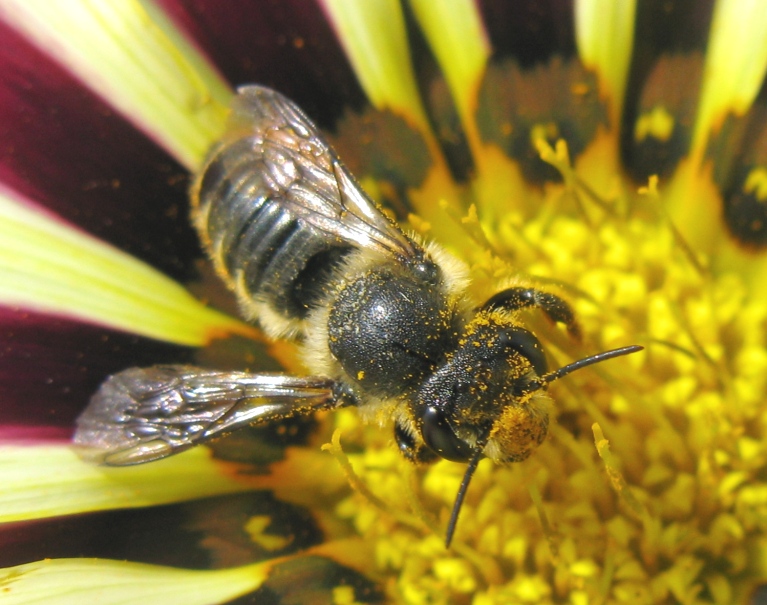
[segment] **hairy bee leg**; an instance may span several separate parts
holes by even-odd
[[[358,406],[360,405],[360,400],[349,385],[339,382],[335,382],[332,389],[333,400],[335,403],[333,409],[339,409],[343,407]]]
[[[533,307],[541,310],[547,318],[556,323],[561,323],[565,325],[570,336],[577,340],[581,340],[581,331],[573,310],[569,303],[557,295],[533,288],[521,287],[513,287],[504,290],[494,295],[483,305],[482,309],[490,309],[497,308],[511,310],[516,310]]]
[[[439,456],[423,444],[418,442],[411,433],[406,430],[399,422],[396,422],[394,429],[394,439],[401,454],[408,460],[416,464],[424,464],[431,463],[439,459]]]

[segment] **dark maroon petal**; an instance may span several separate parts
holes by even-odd
[[[243,494],[221,496],[163,506],[138,509],[107,511],[0,526],[0,567],[11,566],[45,558],[90,557],[131,560],[144,563],[192,568],[217,568],[241,565],[257,560],[298,552],[322,542],[323,534],[315,519],[303,508],[277,500],[270,492],[261,491]],[[244,528],[253,516],[269,516],[271,521],[263,532],[274,537],[284,536],[284,547],[274,550],[266,550],[249,536]]]
[[[661,54],[704,52],[708,41],[710,24],[713,14],[714,0],[697,0],[693,2],[669,2],[657,1],[636,3],[634,50],[632,69],[647,72]]]
[[[270,2],[222,2],[215,0],[159,0],[160,4],[179,26],[187,32],[233,85],[252,83],[266,84],[282,92],[294,100],[321,125],[329,127],[347,106],[360,107],[365,104],[365,98],[335,34],[318,3],[307,0],[281,0]]]
[[[706,154],[713,159],[713,179],[723,197],[723,219],[730,236],[743,249],[754,252],[767,250],[767,208],[761,189],[753,184],[755,175],[763,174],[767,165],[767,81],[765,81],[753,106],[743,115],[728,115],[719,131],[711,138]]]
[[[308,605],[312,605],[329,602],[335,588],[343,586],[353,589],[354,602],[373,604],[386,602],[382,591],[369,579],[358,572],[342,564],[328,558],[316,556],[307,556],[279,563],[272,569],[264,585],[252,594],[230,601],[229,605],[302,603]]]
[[[218,497],[160,507],[96,513],[22,523],[6,524],[0,527],[0,567],[8,567],[48,558],[93,557],[134,561],[183,568],[212,569],[230,567],[299,553],[323,541],[323,535],[319,524],[306,509],[277,500],[269,491]],[[375,584],[357,572],[328,558],[300,556],[295,559],[280,563],[260,590],[232,603],[299,603],[330,602],[331,590],[340,585],[352,586],[358,599],[365,603],[381,602],[381,594]],[[285,543],[281,548],[264,548],[245,531],[245,526],[252,517],[267,517],[271,520],[264,533]]]
[[[512,55],[524,67],[546,61],[553,55],[568,56],[575,53],[575,37],[573,17],[573,0],[516,0],[512,2],[505,0],[478,0],[478,6],[495,55],[503,56]]]
[[[633,57],[628,77],[620,136],[621,158],[628,172],[636,183],[645,183],[650,175],[658,175],[662,181],[674,172],[679,161],[688,153],[703,79],[704,57],[713,10],[713,0],[702,0],[690,3],[680,2],[669,3],[651,2],[638,3],[636,14]],[[674,118],[674,130],[666,141],[649,136],[637,141],[635,133],[636,124],[643,116],[660,107]],[[679,27],[679,23],[686,23],[685,27]]]
[[[553,146],[559,136],[567,140],[569,157],[576,159],[589,146],[597,132],[608,124],[607,109],[599,95],[595,74],[583,68],[580,62],[574,59],[556,58],[545,64],[522,70],[515,59],[496,61],[486,69],[478,96],[477,122],[483,140],[492,141],[518,162],[524,178],[530,183],[541,184],[547,181],[558,181],[562,177],[553,166],[541,160],[539,151],[530,144],[533,130],[542,123],[554,124],[556,133],[548,142]],[[584,86],[587,92],[573,92]]]
[[[45,426],[13,425],[0,425],[0,443],[23,443],[37,445],[44,443],[59,443],[70,440],[71,430],[69,427]]]
[[[634,73],[632,83],[642,87],[635,91],[631,89],[624,116],[624,123],[621,135],[621,146],[622,160],[629,174],[637,184],[645,184],[650,176],[657,175],[662,181],[671,177],[679,163],[688,154],[695,124],[695,117],[698,107],[698,99],[703,79],[704,57],[702,53],[656,55],[650,74]],[[640,119],[662,108],[669,116],[673,116],[674,127],[669,137],[663,138],[653,136],[650,132],[638,138],[636,127]]]
[[[99,384],[109,374],[129,366],[182,361],[190,359],[190,350],[153,340],[46,315],[0,307],[0,426],[15,425],[18,436],[19,426],[72,427],[75,419]]]
[[[81,85],[73,76],[40,52],[12,29],[0,21],[0,135],[0,181],[52,210],[71,222],[133,254],[176,278],[187,277],[190,272],[190,260],[199,255],[197,240],[188,222],[187,179],[184,169],[100,99]]]

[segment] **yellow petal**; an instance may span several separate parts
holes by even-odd
[[[611,102],[613,123],[620,117],[633,45],[636,4],[635,0],[577,0],[575,7],[576,41],[580,57],[585,65],[599,73],[602,93]]]
[[[324,0],[323,4],[364,91],[374,106],[379,110],[388,109],[401,116],[424,131],[428,131],[428,124],[418,91],[410,60],[410,53],[402,10],[399,0],[375,0],[360,2],[353,0]]]
[[[693,144],[701,152],[712,129],[718,128],[729,112],[739,115],[745,114],[761,88],[767,67],[767,4],[759,0],[718,0],[714,11],[706,59],[703,87]]]
[[[225,122],[231,91],[217,72],[160,10],[150,0],[121,0],[117,2],[88,2],[84,0],[53,2],[46,0],[10,0],[0,4],[0,17],[22,32],[40,48],[74,73],[92,89],[125,115],[187,167],[193,170],[200,164],[211,143],[218,138]]]
[[[258,588],[266,579],[273,563],[260,563],[237,568],[207,571],[189,570],[130,562],[101,559],[49,559],[0,570],[0,589],[4,605],[80,605],[90,603],[101,605],[167,605],[173,603],[188,605],[206,605],[225,602]]]
[[[425,0],[410,0],[411,7],[434,53],[442,71],[446,78],[462,119],[463,127],[473,129],[477,88],[490,52],[490,48],[476,4],[470,0],[455,0],[448,3]]]
[[[7,191],[0,191],[0,304],[23,307],[48,313],[59,314],[182,345],[199,346],[206,344],[213,338],[232,332],[255,335],[255,330],[243,323],[219,312],[208,308],[194,298],[179,284],[131,256],[71,226]]]
[[[205,447],[197,447],[178,455],[149,464],[118,468],[95,465],[80,458],[69,445],[47,445],[43,446],[0,446],[0,475],[3,479],[3,486],[0,492],[0,523],[5,523],[102,510],[145,507],[250,490],[254,488],[253,481],[239,480],[225,473],[223,465],[215,463]]]
[[[422,135],[433,162],[429,176],[419,190],[408,192],[414,207],[424,220],[443,224],[447,233],[452,235],[448,241],[454,239],[459,232],[452,221],[446,221],[444,214],[434,201],[438,201],[460,215],[460,196],[426,115],[413,73],[404,17],[399,0],[375,0],[360,2],[356,0],[322,0],[325,10],[336,31],[358,79],[373,106],[379,110],[388,110],[402,118]]]

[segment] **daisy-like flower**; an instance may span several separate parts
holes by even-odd
[[[767,580],[767,348],[767,255],[767,128],[765,94],[767,7],[748,1],[675,2],[587,0],[564,2],[297,1],[280,3],[0,1],[0,396],[0,593],[3,603],[574,603],[759,603]],[[541,338],[553,368],[607,349],[639,343],[646,351],[581,370],[551,385],[550,436],[526,461],[506,466],[481,461],[468,490],[452,546],[446,550],[443,533],[466,465],[445,461],[421,468],[404,461],[391,441],[391,427],[364,425],[352,409],[251,429],[157,462],[125,468],[102,467],[81,459],[69,444],[76,418],[105,377],[126,367],[185,362],[207,367],[306,374],[291,343],[271,342],[238,317],[236,306],[204,259],[188,217],[188,181],[224,129],[233,86],[264,83],[294,99],[320,125],[364,188],[412,232],[439,243],[470,266],[472,297],[481,302],[509,283],[527,283],[561,295],[573,305],[584,336],[579,343],[531,310],[519,318]]]

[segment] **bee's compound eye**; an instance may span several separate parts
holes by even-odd
[[[445,459],[457,462],[467,462],[474,453],[474,449],[458,437],[450,426],[443,412],[433,406],[427,406],[422,417],[422,437],[427,446],[441,457]]]

